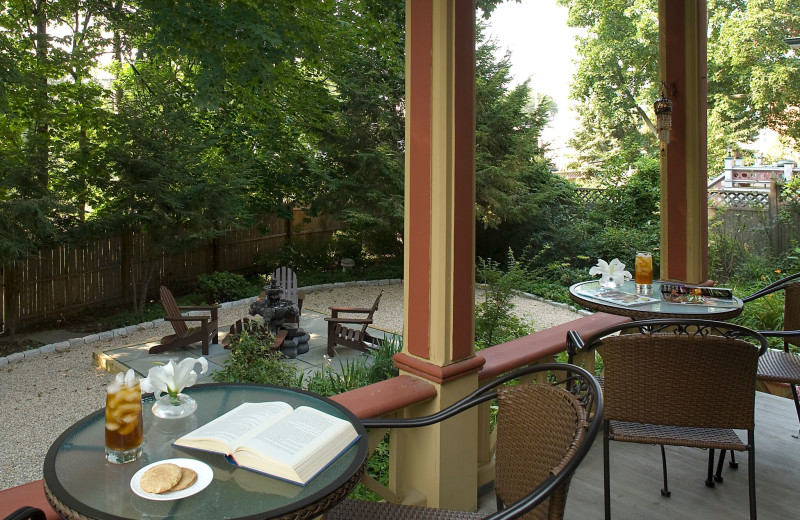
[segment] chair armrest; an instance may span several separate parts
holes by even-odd
[[[221,305],[217,304],[213,304],[215,305],[197,306],[178,306],[179,311],[180,310],[215,310],[221,308]]]
[[[342,312],[355,313],[367,313],[371,312],[372,308],[362,308],[344,307],[340,307],[332,306],[327,308],[332,311]]]
[[[795,273],[766,286],[760,290],[741,298],[744,303],[746,303],[769,294],[783,289],[786,284],[800,277],[800,271],[799,273]]]
[[[45,520],[46,516],[44,512],[40,509],[33,507],[29,506],[25,506],[18,509],[5,518],[4,520]]]
[[[165,317],[164,320],[169,322],[176,321],[188,322],[192,321],[196,321],[207,322],[211,320],[211,316],[181,316],[179,317]]]
[[[336,323],[362,324],[372,324],[374,320],[370,319],[365,319],[355,318],[351,319],[347,318],[327,317],[326,316],[325,321]]]
[[[766,337],[787,338],[791,338],[800,337],[800,330],[782,331],[774,331],[767,330],[763,331],[756,331],[761,335]]]

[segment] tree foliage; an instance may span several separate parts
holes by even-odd
[[[654,135],[652,105],[659,93],[657,0],[559,0],[560,5],[569,6],[569,25],[587,30],[576,46],[581,62],[573,84],[572,96],[580,102],[581,128],[571,143],[578,152],[578,163],[584,166],[622,159],[632,164],[642,152],[652,156],[657,149]],[[796,0],[708,0],[708,87],[709,165],[712,170],[719,169],[727,145],[753,142],[762,128],[770,128],[795,141],[800,133],[800,95],[794,86],[800,78],[800,63],[794,51],[790,51],[783,39],[800,33],[800,2]]]
[[[404,172],[405,4],[404,0],[305,0],[164,2],[151,0],[10,0],[0,11],[0,220],[0,264],[5,265],[58,240],[83,241],[101,233],[146,232],[147,264],[136,281],[135,304],[140,308],[162,252],[186,249],[231,227],[252,225],[260,211],[288,215],[292,205],[333,214],[346,224],[351,238],[373,251],[398,252],[403,223]],[[538,136],[553,108],[550,99],[532,100],[528,84],[509,89],[508,58],[495,60],[493,43],[483,42],[478,50],[478,211],[486,225],[522,220],[531,214],[531,174],[549,171]],[[479,0],[476,17],[488,17],[498,0]]]
[[[578,152],[578,163],[582,166],[597,165],[611,156],[621,155],[631,162],[640,155],[642,149],[652,154],[657,148],[652,119],[652,103],[658,94],[658,23],[656,10],[657,0],[559,0],[559,4],[569,7],[568,25],[585,29],[586,34],[578,38],[576,47],[580,60],[573,82],[571,96],[578,101],[581,127],[569,144]]]
[[[800,0],[762,0],[746,2],[730,0],[709,0],[709,162],[720,169],[727,145],[753,143],[761,128],[769,128],[788,138],[795,146],[800,136],[800,94],[796,87],[800,79],[800,56],[786,44],[785,38],[800,35]]]

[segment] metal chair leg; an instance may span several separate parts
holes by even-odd
[[[603,450],[604,470],[604,498],[605,520],[611,520],[610,501],[610,479],[609,456],[609,442],[610,424],[608,420],[604,420]]]
[[[798,421],[800,421],[800,400],[798,399],[798,395],[797,386],[793,384],[790,384],[791,389],[795,404],[796,410],[798,417]],[[800,434],[800,430],[798,433]]]
[[[670,497],[671,493],[668,488],[667,465],[664,445],[660,445],[661,451],[662,462],[663,474],[663,487],[661,490],[661,495],[665,497]]]
[[[738,464],[735,459],[735,452],[731,451],[731,459],[729,463],[729,467],[733,469],[738,469]]]
[[[708,473],[705,483],[706,487],[714,487],[715,485],[713,477],[714,462],[715,450],[713,449],[709,449]]]
[[[750,513],[750,520],[757,520],[756,497],[755,470],[755,458],[754,437],[754,433],[752,429],[748,429],[748,473],[749,491]]]
[[[722,475],[722,471],[727,451],[729,450],[721,450],[720,455],[719,461],[718,461],[716,473],[714,477],[714,481],[721,483],[724,479]],[[733,456],[733,451],[731,451],[731,455]]]

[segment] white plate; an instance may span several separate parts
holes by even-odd
[[[161,501],[175,500],[187,497],[195,494],[202,490],[209,485],[213,478],[213,471],[208,465],[198,460],[182,458],[176,458],[155,462],[141,469],[135,473],[131,480],[130,485],[134,493],[146,499]],[[144,473],[152,467],[165,463],[171,463],[194,470],[197,474],[197,479],[193,484],[184,490],[176,491],[170,491],[160,494],[150,493],[143,490],[140,485],[140,481]]]

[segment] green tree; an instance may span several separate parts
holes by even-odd
[[[123,76],[125,96],[121,100],[110,132],[107,152],[115,177],[103,188],[109,197],[97,206],[87,228],[121,232],[143,231],[148,235],[144,245],[146,262],[142,270],[135,273],[134,309],[141,312],[146,301],[146,292],[163,254],[179,252],[191,248],[200,240],[214,238],[239,221],[253,222],[247,199],[252,178],[247,175],[248,159],[243,164],[236,161],[236,155],[225,149],[226,144],[219,134],[219,124],[213,112],[197,112],[189,95],[179,95],[180,70],[175,64],[156,62],[137,66],[138,73]]]
[[[800,0],[764,0],[745,2],[729,0],[709,0],[709,41],[708,45],[709,67],[709,163],[712,170],[720,170],[727,145],[754,142],[761,128],[769,128],[790,139],[795,145],[800,137],[800,93],[795,86],[800,82],[800,60],[796,51],[790,49],[784,40],[788,37],[800,35]]]
[[[479,26],[476,56],[476,216],[485,228],[495,228],[502,223],[519,223],[531,218],[536,209],[536,203],[531,200],[532,188],[529,176],[532,171],[548,177],[551,169],[545,158],[546,147],[541,141],[541,131],[552,118],[556,110],[554,102],[547,96],[534,96],[528,80],[511,89],[510,54],[495,58],[498,48],[497,42],[484,37],[483,28]]]
[[[324,165],[324,182],[314,205],[322,211],[334,214],[347,225],[356,239],[370,250],[397,253],[401,246],[394,237],[403,230],[404,166],[404,86],[405,1],[381,2],[371,0],[340,2],[341,9],[336,13],[338,31],[327,36],[324,45],[324,73],[331,83],[332,98],[335,103],[332,116],[322,130],[323,137],[319,143]]]
[[[3,221],[9,223],[0,230],[0,241],[4,246],[0,255],[0,263],[7,264],[55,240],[85,217],[87,209],[93,202],[91,185],[97,182],[93,177],[101,175],[97,136],[107,115],[103,108],[104,89],[91,74],[108,41],[100,28],[103,21],[101,3],[60,0],[16,0],[5,3],[0,15],[0,61],[2,65],[0,95],[0,198]]]
[[[559,0],[559,4],[569,7],[568,25],[586,29],[586,34],[578,38],[576,48],[581,60],[572,85],[572,97],[579,102],[581,128],[569,144],[578,152],[578,166],[598,165],[612,155],[622,155],[626,160],[634,161],[644,149],[649,155],[657,152],[657,145],[653,120],[652,103],[658,95],[658,23],[655,0]]]
[[[586,35],[578,40],[577,48],[581,61],[573,83],[572,96],[580,102],[581,128],[570,143],[578,152],[578,164],[586,168],[603,169],[605,161],[634,163],[642,151],[653,157],[657,151],[653,127],[651,102],[659,95],[658,68],[657,2],[653,0],[559,0],[560,5],[569,6],[569,25],[586,29]],[[794,86],[800,78],[800,61],[794,51],[790,51],[784,40],[788,36],[800,34],[800,0],[764,0],[744,2],[740,0],[709,0],[708,59],[708,145],[710,171],[719,171],[727,145],[753,142],[761,128],[771,128],[793,141],[800,136],[799,95]]]

